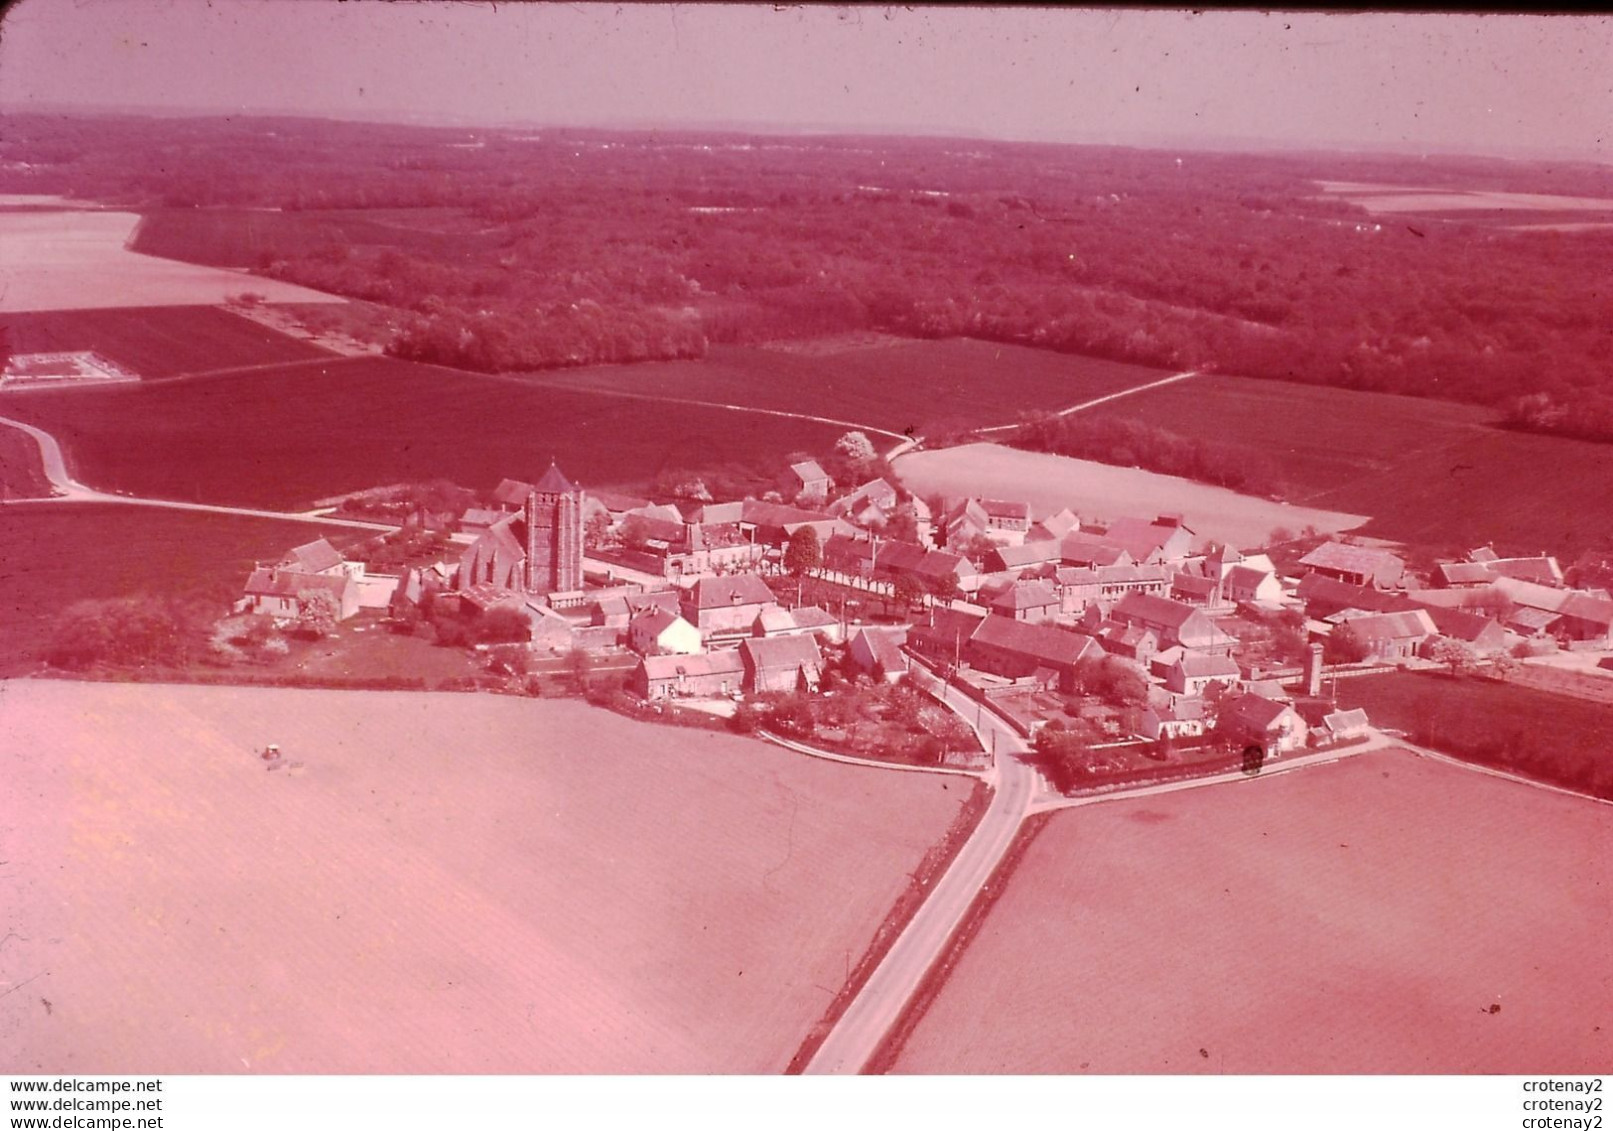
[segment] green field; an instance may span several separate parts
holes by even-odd
[[[27,312],[0,315],[0,323],[6,330],[15,353],[95,351],[142,378],[161,378],[238,366],[278,364],[329,358],[328,352],[215,306],[163,306]],[[243,276],[241,291],[251,290],[255,280]]]
[[[221,616],[240,592],[255,562],[278,560],[289,548],[324,536],[342,548],[362,533],[314,524],[124,505],[59,503],[0,507],[0,674],[11,674],[36,667],[57,615],[76,600],[116,598],[141,594],[202,600],[216,605]]]
[[[1406,732],[1414,741],[1464,758],[1613,799],[1613,711],[1604,703],[1486,679],[1454,678],[1438,672],[1398,672],[1337,681],[1340,707],[1365,707],[1374,724]]]
[[[334,359],[329,366],[291,366],[214,379],[125,386],[94,392],[38,392],[15,398],[6,411],[52,433],[62,445],[77,479],[93,487],[150,497],[285,509],[299,508],[318,498],[384,483],[447,478],[473,488],[489,489],[505,477],[537,476],[553,457],[572,478],[586,487],[642,488],[663,471],[717,468],[731,464],[765,467],[770,476],[782,472],[786,455],[797,449],[826,453],[844,429],[808,421],[549,388],[518,379],[468,374],[377,357]]]
[[[828,353],[799,353],[778,349],[714,345],[704,360],[651,362],[627,366],[602,366],[531,374],[530,379],[550,387],[628,393],[751,406],[863,422],[898,433],[911,427],[922,435],[933,423],[956,418],[977,426],[1012,423],[1025,412],[1060,408],[1160,379],[1166,372],[1129,364],[968,339],[898,341]]]
[[[1094,414],[1136,419],[1184,435],[1265,454],[1279,462],[1293,503],[1375,516],[1359,533],[1393,539],[1464,548],[1494,540],[1498,548],[1565,555],[1607,542],[1613,506],[1613,446],[1508,431],[1493,426],[1494,413],[1469,405],[1324,387],[1210,375],[1146,392],[1092,410]]]

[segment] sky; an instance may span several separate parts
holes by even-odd
[[[0,20],[0,109],[81,107],[214,112],[288,112],[323,116],[546,125],[692,127],[943,134],[1008,139],[1218,147],[1338,147],[1609,159],[1613,152],[1613,16],[1353,13],[780,5],[483,3],[420,0],[18,0]]]

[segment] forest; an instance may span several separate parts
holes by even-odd
[[[450,128],[266,118],[208,119],[7,115],[0,139],[0,193],[63,193],[144,213],[136,251],[236,267],[380,304],[398,312],[387,348],[397,356],[493,372],[701,356],[711,343],[757,343],[870,330],[921,338],[967,337],[1034,346],[1169,369],[1203,368],[1260,377],[1494,405],[1512,427],[1613,441],[1613,296],[1604,283],[1613,230],[1520,230],[1491,214],[1378,215],[1318,189],[1319,179],[1613,198],[1613,172],[1601,166],[1331,153],[1253,155],[932,139]]]

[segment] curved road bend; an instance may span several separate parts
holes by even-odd
[[[966,721],[974,720],[975,730],[995,753],[995,791],[990,805],[970,837],[903,932],[803,1070],[811,1074],[848,1074],[860,1072],[895,1022],[1012,843],[1038,789],[1039,775],[1016,756],[1029,748],[993,711],[977,711],[977,704],[950,686],[945,689],[946,703]]]
[[[69,475],[60,446],[52,435],[31,425],[10,418],[0,417],[0,424],[17,428],[31,437],[39,447],[44,471],[57,495],[47,498],[7,500],[6,505],[44,504],[66,502],[108,503],[286,520],[359,529],[390,531],[397,529],[396,525],[277,511],[135,497],[101,492],[79,483]]]

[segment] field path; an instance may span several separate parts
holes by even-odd
[[[1179,382],[1200,375],[1200,370],[1189,370],[1137,386],[1108,394],[1056,411],[1053,415],[1059,417],[1065,417],[1132,395]],[[983,435],[1011,431],[1019,427],[1018,422],[984,428],[976,430],[976,435]],[[892,452],[891,458],[902,453]]]
[[[57,494],[47,498],[5,500],[4,505],[68,503],[108,503],[296,521],[349,528],[388,531],[398,529],[395,525],[301,513],[285,512],[145,498],[102,492],[81,484],[69,475],[59,442],[48,433],[31,425],[10,418],[0,417],[0,424],[17,428],[30,436],[38,444],[45,473]]]

